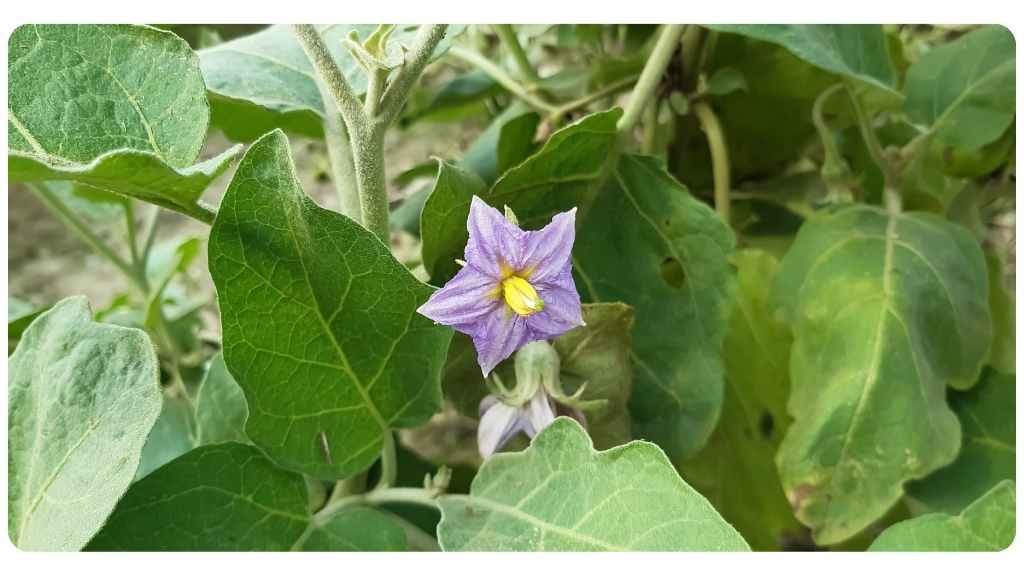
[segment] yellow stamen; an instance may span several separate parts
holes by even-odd
[[[505,301],[512,310],[521,316],[528,316],[544,309],[544,302],[538,295],[535,289],[528,281],[521,277],[516,275],[510,275],[501,282],[503,296]]]

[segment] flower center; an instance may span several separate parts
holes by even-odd
[[[511,275],[504,278],[501,283],[503,297],[505,301],[513,311],[521,316],[528,316],[544,309],[544,302],[538,295],[535,289],[528,281],[521,277],[516,275]]]

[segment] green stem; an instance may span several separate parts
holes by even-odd
[[[863,107],[856,94],[852,81],[844,80],[850,100],[856,116],[861,135],[873,160],[882,171],[884,179],[883,201],[889,213],[898,214],[902,208],[902,200],[899,190],[899,176],[886,154],[874,131],[871,120]]]
[[[694,112],[707,138],[711,155],[714,185],[714,198],[716,211],[727,224],[730,222],[730,171],[727,146],[724,133],[717,117],[709,104],[703,100],[698,100],[693,107]]]
[[[377,485],[379,489],[389,488],[395,486],[397,478],[397,463],[395,442],[393,433],[389,431],[384,434],[381,456],[381,475]]]
[[[824,106],[829,98],[844,87],[843,83],[838,83],[824,90],[815,101],[812,110],[812,121],[816,128],[825,151],[826,163],[831,159],[834,161],[842,157],[837,144],[827,123],[824,117]]]
[[[142,250],[141,260],[143,263],[143,272],[148,263],[152,248],[155,242],[161,208],[156,205],[152,205],[144,223],[143,230],[144,244]]]
[[[365,123],[362,111],[362,103],[351,88],[327,47],[323,39],[313,25],[304,24],[293,25],[293,31],[297,39],[313,65],[318,75],[333,98],[345,122],[350,133],[361,131]]]
[[[654,154],[657,142],[658,116],[658,110],[659,100],[655,98],[650,101],[644,112],[643,119],[643,138],[641,146],[641,151],[645,154]]]
[[[343,508],[354,505],[372,505],[390,503],[401,503],[414,504],[436,509],[438,505],[435,492],[420,488],[381,488],[360,494],[356,494],[335,500],[316,513],[314,517],[320,519],[327,519]]]
[[[385,126],[390,125],[397,117],[412,90],[413,86],[429,63],[437,46],[444,37],[447,30],[447,25],[423,25],[420,26],[402,65],[385,91],[381,99],[381,115]]]
[[[334,100],[323,81],[317,81],[325,108],[325,116],[323,124],[326,145],[333,182],[338,200],[339,212],[357,222],[362,224],[362,217],[352,149],[348,130]]]
[[[371,71],[368,75],[368,81],[367,90],[364,99],[364,113],[368,118],[372,118],[376,116],[380,109],[382,95],[385,87],[385,83],[389,72],[388,69],[378,68]]]
[[[350,142],[352,147],[356,180],[363,226],[375,235],[387,246],[390,238],[389,219],[389,209],[386,188],[383,142],[385,130],[383,128],[365,133],[359,130],[351,135]]]
[[[136,237],[135,210],[135,202],[132,200],[127,200],[124,204],[124,212],[126,228],[126,240],[129,246],[131,262],[135,268],[139,268],[141,262],[139,249]]]
[[[507,24],[498,24],[493,27],[503,45],[508,50],[516,64],[521,76],[528,84],[535,85],[539,83],[539,79],[518,39],[512,26]]]
[[[501,67],[494,63],[478,52],[459,46],[451,46],[449,54],[473,66],[488,75],[500,85],[528,105],[539,111],[552,115],[558,111],[558,107],[538,97],[505,72]]]
[[[684,25],[667,25],[662,30],[653,50],[646,63],[634,88],[628,104],[623,115],[618,121],[617,128],[620,134],[625,134],[630,132],[638,122],[649,101],[653,98],[673,55],[678,48]]]
[[[40,199],[49,210],[66,226],[78,235],[80,239],[97,253],[108,260],[123,273],[126,278],[143,294],[149,292],[145,277],[128,262],[118,255],[98,236],[92,232],[91,227],[69,208],[64,203],[60,198],[49,189],[45,183],[29,183],[29,187]]]
[[[635,76],[623,79],[608,85],[590,94],[586,95],[564,104],[557,106],[554,112],[550,114],[549,119],[552,123],[557,123],[566,115],[578,109],[583,108],[601,99],[618,93],[634,85],[639,77]]]

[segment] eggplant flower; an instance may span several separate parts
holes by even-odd
[[[575,209],[555,215],[550,223],[540,231],[525,231],[474,195],[467,224],[469,235],[462,269],[419,308],[418,312],[440,324],[447,325],[470,336],[477,351],[478,362],[485,377],[503,360],[528,342],[555,338],[573,328],[584,324],[579,297],[571,273],[571,252],[575,236]]]

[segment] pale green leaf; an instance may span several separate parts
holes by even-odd
[[[161,409],[157,359],[148,337],[142,331],[93,322],[85,297],[71,297],[60,302],[33,322],[9,361],[8,516],[9,538],[19,549],[62,551],[79,550],[99,529],[129,485],[137,469],[145,440]]]
[[[141,479],[160,467],[194,448],[196,444],[194,439],[192,406],[185,400],[164,392],[160,414],[149,433],[142,451],[139,465],[135,475],[136,480]]]
[[[960,421],[963,433],[961,450],[953,463],[935,472],[923,480],[908,485],[908,496],[931,512],[957,513],[1002,480],[1015,480],[1016,461],[1015,442],[1016,387],[1014,375],[1001,374],[993,370],[987,370],[977,385],[968,391],[950,393],[949,402]]]
[[[204,445],[229,441],[248,442],[244,429],[248,414],[248,408],[243,392],[228,371],[222,354],[217,354],[213,359],[197,394],[195,402],[196,422],[196,438],[199,445]]]
[[[825,70],[865,82],[874,87],[896,95],[895,76],[889,54],[888,44],[881,25],[768,24],[746,25],[734,24],[707,26],[716,31],[734,33],[781,45],[800,58]]]
[[[621,301],[633,306],[636,315],[632,356],[634,377],[630,407],[634,423],[634,436],[656,442],[674,458],[694,454],[708,439],[721,411],[724,374],[722,346],[736,282],[729,260],[735,241],[727,225],[705,204],[692,197],[653,157],[622,156],[608,186],[598,195],[577,238],[574,250],[574,269],[577,287],[586,301]]]
[[[309,136],[322,136],[321,120],[325,112],[322,97],[312,65],[292,32],[290,25],[273,25],[259,32],[199,51],[202,75],[214,106],[214,123],[233,139],[250,140],[274,128],[288,129]],[[332,24],[318,27],[328,47],[356,95],[363,95],[367,86],[366,74],[342,42],[353,31],[361,38],[368,38],[378,26],[373,24]],[[409,46],[416,33],[417,26],[403,25],[397,27],[389,37],[386,59],[401,61],[403,56],[402,46]],[[435,59],[446,52],[451,40],[461,32],[464,26],[450,26],[445,37],[434,52]]]
[[[1015,536],[1015,482],[1005,481],[993,488],[957,515],[941,513],[925,515],[898,523],[885,530],[870,547],[869,551],[899,551],[903,552],[918,551],[1002,551],[1010,546]]]
[[[562,416],[536,437],[528,450],[513,454],[499,454],[486,461],[473,481],[470,494],[441,496],[442,519],[438,527],[438,539],[444,551],[628,551],[749,550],[741,536],[719,516],[709,502],[679,477],[662,451],[654,444],[638,441],[597,453],[583,428],[573,420]]]
[[[706,92],[709,94],[719,96],[728,94],[735,91],[747,91],[748,87],[744,75],[738,70],[731,67],[724,67],[716,70],[707,81]]]
[[[792,338],[787,326],[774,318],[770,304],[770,288],[778,269],[778,261],[765,251],[747,249],[736,253],[733,258],[738,270],[738,291],[724,343],[726,385],[721,418],[707,445],[694,457],[677,463],[684,478],[710,500],[720,514],[737,528],[755,550],[778,550],[791,541],[798,541],[805,531],[795,517],[786,499],[774,460],[777,449],[791,422],[784,409],[789,393],[789,354]]]
[[[988,361],[995,369],[1006,374],[1015,374],[1016,360],[1016,341],[1015,337],[1016,327],[1016,298],[1014,292],[1007,288],[1004,271],[1006,265],[1005,257],[994,250],[986,250],[985,255],[988,268],[989,298],[993,323],[993,336],[991,353]]]
[[[966,150],[975,150],[999,138],[1011,124],[1015,115],[1015,42],[1012,33],[1004,26],[987,26],[971,32],[949,43],[937,47],[927,53],[907,71],[905,109],[911,120],[925,125],[943,143]]]
[[[790,363],[792,390],[787,410],[795,419],[783,442],[777,459],[786,493],[800,520],[812,528],[817,543],[830,544],[849,538],[880,517],[901,498],[905,481],[921,478],[953,461],[960,447],[960,425],[946,403],[946,386],[963,389],[975,384],[992,338],[985,265],[981,248],[966,229],[929,214],[913,213],[891,215],[876,207],[856,206],[827,211],[805,222],[782,264],[775,287],[778,302],[793,328],[795,338]]]
[[[16,29],[9,39],[9,78],[8,101],[9,177],[15,181],[72,180],[112,193],[137,198],[200,218],[209,217],[209,211],[196,203],[206,186],[227,167],[240,150],[236,148],[192,167],[204,143],[210,113],[198,59],[185,42],[175,35],[149,27],[125,25],[25,25]]]
[[[198,448],[160,468],[132,486],[102,529],[89,544],[88,550],[152,551],[335,550],[405,550],[405,533],[383,513],[365,508],[347,508],[328,518],[314,518],[307,509],[306,485],[301,475],[278,468],[255,447],[233,442]]]
[[[433,290],[415,279],[374,235],[346,217],[319,207],[301,191],[285,134],[275,130],[252,145],[241,162],[224,197],[209,239],[209,260],[222,318],[225,363],[245,394],[249,408],[245,434],[279,464],[325,480],[347,477],[367,469],[375,460],[390,429],[419,425],[440,409],[440,374],[452,332],[415,312]]]

